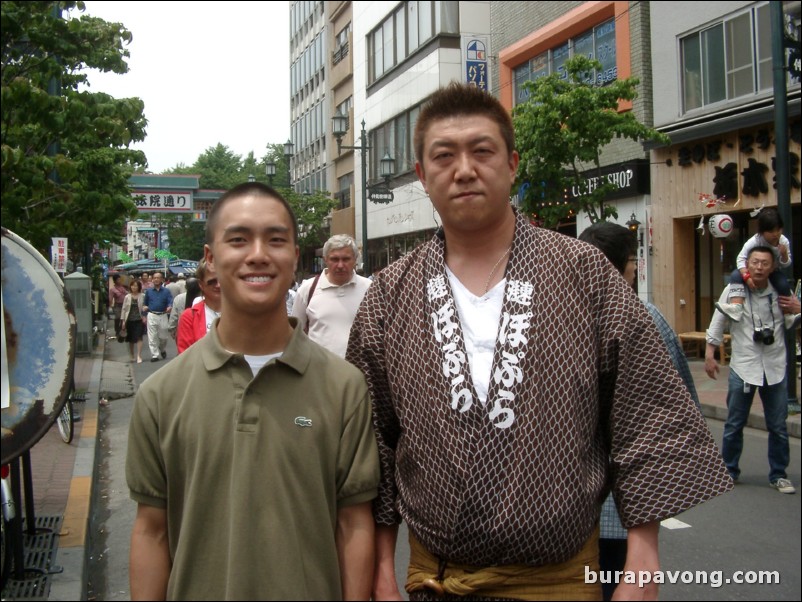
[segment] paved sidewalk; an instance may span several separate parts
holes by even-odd
[[[64,568],[62,572],[52,575],[49,600],[86,600],[86,577],[88,532],[95,474],[98,415],[104,410],[99,404],[100,399],[131,397],[135,392],[130,366],[126,363],[103,360],[117,351],[108,347],[117,344],[127,357],[127,346],[118,344],[114,339],[105,341],[105,334],[100,332],[98,345],[91,355],[76,356],[74,371],[76,391],[86,393],[86,402],[74,404],[75,411],[80,414],[81,420],[75,423],[75,437],[69,446],[63,442],[55,426],[30,450],[33,478],[34,508],[37,516],[64,516],[54,565]]]
[[[38,515],[63,515],[64,519],[55,562],[65,570],[53,576],[49,600],[62,601],[86,599],[88,554],[87,543],[93,535],[87,533],[92,506],[93,484],[95,477],[98,414],[105,409],[99,405],[99,399],[118,399],[134,396],[134,382],[132,366],[127,362],[127,347],[113,340],[102,340],[91,355],[78,357],[75,363],[75,377],[77,390],[86,392],[86,403],[77,405],[83,419],[76,424],[76,434],[73,443],[69,445],[63,443],[56,428],[51,429],[31,450],[34,485],[35,508]],[[690,360],[690,365],[705,416],[723,420],[726,416],[726,393],[729,368],[723,366],[718,380],[709,379],[704,372],[704,363],[700,360]],[[749,426],[765,430],[761,403],[757,399],[752,408]],[[800,438],[800,415],[788,417],[789,436]]]

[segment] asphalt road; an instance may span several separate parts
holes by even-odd
[[[660,599],[667,600],[802,600],[802,584],[800,580],[802,515],[801,491],[795,495],[782,495],[767,485],[766,432],[747,428],[742,463],[742,480],[734,491],[688,511],[662,526],[660,541],[661,563],[667,579],[675,578],[678,582],[661,585]],[[135,513],[135,505],[128,496],[124,473],[128,426],[133,398],[111,400],[101,415],[99,429],[101,452],[91,531],[95,536],[91,544],[89,570],[89,600],[129,600],[128,561],[130,531]],[[790,478],[800,488],[800,440],[791,438]],[[408,555],[405,528],[401,529],[397,559],[397,575],[400,581],[404,580]],[[133,367],[137,384],[164,364],[147,362]],[[778,584],[738,584],[733,580],[740,579],[780,579]],[[720,441],[722,423],[709,418],[708,422],[716,440]],[[168,359],[175,356],[174,344],[169,350]]]

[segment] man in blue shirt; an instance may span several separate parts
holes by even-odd
[[[154,272],[152,279],[153,287],[145,290],[144,305],[143,309],[147,316],[147,330],[149,347],[152,356],[151,363],[166,358],[166,347],[168,336],[168,322],[169,314],[172,308],[172,295],[168,289],[163,286],[164,278],[162,272]]]
[[[577,238],[596,247],[610,260],[630,286],[634,285],[636,274],[637,254],[637,241],[632,231],[621,225],[610,222],[598,222],[585,229]],[[611,493],[603,504],[600,522],[600,550],[599,563],[602,571],[609,571],[613,574],[624,569],[627,551],[627,531],[622,525]],[[669,353],[671,359],[697,407],[701,409],[694,381],[679,339],[658,308],[649,302],[643,303],[652,318]],[[617,580],[602,585],[604,601],[611,600],[617,584]]]

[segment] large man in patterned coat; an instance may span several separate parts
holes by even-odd
[[[510,116],[495,98],[471,86],[454,84],[435,93],[420,114],[415,133],[416,171],[443,224],[434,239],[379,273],[369,290],[352,327],[347,358],[365,372],[371,391],[382,465],[382,479],[374,510],[377,528],[375,599],[399,599],[393,564],[398,522],[408,522],[412,562],[406,587],[411,599],[600,599],[597,575],[599,509],[610,488],[629,536],[626,570],[653,576],[658,569],[658,523],[733,487],[711,435],[667,355],[649,314],[616,270],[597,249],[568,237],[534,227],[510,206],[509,195],[518,164]],[[657,585],[621,584],[616,598],[655,598]]]

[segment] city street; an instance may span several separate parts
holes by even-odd
[[[136,509],[128,495],[124,470],[129,422],[135,387],[167,362],[130,364],[126,347],[111,339],[102,341],[92,357],[76,360],[76,379],[87,391],[87,404],[78,404],[85,418],[76,424],[76,437],[71,445],[63,444],[55,427],[31,449],[36,514],[64,518],[52,575],[52,586],[44,600],[75,600],[84,595],[90,600],[129,600],[128,561],[130,532]],[[802,511],[798,495],[781,495],[767,486],[766,431],[751,428],[746,430],[741,483],[732,492],[663,523],[660,540],[662,567],[667,576],[659,597],[664,600],[799,600],[802,596],[800,579]],[[700,361],[691,361],[691,366],[706,416],[722,415],[726,373],[717,381],[706,379]],[[789,476],[798,487],[802,484],[799,430],[799,416],[789,417],[791,456]],[[397,577],[403,583],[408,557],[406,529],[402,525],[397,560]],[[777,571],[779,584],[737,584],[735,579],[759,579],[758,571]],[[715,440],[720,441],[723,422],[712,417],[707,419]],[[759,425],[762,419],[760,402],[755,401],[751,423]],[[168,361],[176,355],[175,344],[168,343]],[[703,578],[707,583],[685,583]],[[17,595],[20,600],[35,598]]]
[[[660,597],[664,600],[799,600],[802,595],[802,585],[798,568],[802,561],[799,534],[802,527],[802,509],[798,495],[781,495],[767,486],[766,431],[747,428],[742,466],[742,481],[733,492],[697,507],[664,524],[660,537],[662,567],[664,571],[706,571],[709,584],[687,584],[682,582],[689,574],[677,574],[678,583],[662,585]],[[124,468],[128,424],[133,398],[112,400],[100,413],[97,491],[91,531],[98,538],[93,542],[89,572],[89,599],[108,600],[129,600],[128,557],[130,530],[136,507],[129,497],[125,483]],[[778,571],[781,583],[769,585],[725,583],[739,571]],[[799,486],[802,482],[800,471],[800,439],[791,437],[790,479]],[[401,584],[404,580],[408,553],[405,530],[402,526],[397,561],[397,575]],[[165,364],[145,362],[134,366],[135,383],[139,383]],[[707,419],[715,440],[720,441],[723,423],[714,419]],[[124,345],[110,345],[106,355],[125,359]],[[175,356],[175,346],[168,346],[168,359]],[[719,588],[711,585],[719,574],[722,582]]]

